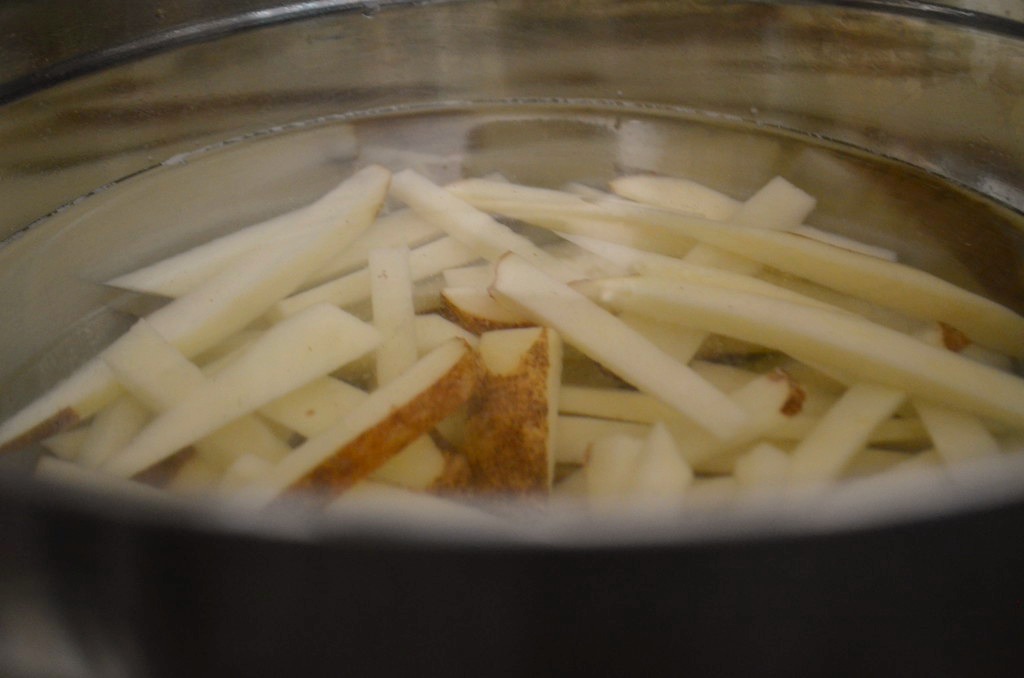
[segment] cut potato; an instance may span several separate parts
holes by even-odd
[[[78,463],[89,468],[96,468],[102,465],[108,458],[131,440],[145,425],[151,416],[149,412],[137,399],[125,393],[109,406],[97,414],[89,428],[89,432],[78,453]]]
[[[686,491],[693,481],[694,477],[693,471],[683,458],[673,438],[664,425],[655,424],[644,442],[636,462],[631,489],[637,498],[645,502],[654,502],[660,504],[680,504]]]
[[[200,388],[189,392],[188,398],[158,416],[137,437],[106,464],[106,470],[121,477],[129,477],[168,457],[184,447],[238,418],[294,389],[330,372],[373,349],[379,343],[379,334],[372,328],[330,305],[320,305],[311,308],[270,329],[239,356]]]
[[[628,199],[656,206],[694,214],[715,220],[729,220],[740,207],[742,203],[726,195],[692,180],[682,178],[647,175],[631,175],[616,178],[609,182],[609,186],[615,194]]]
[[[444,288],[441,293],[442,304],[440,314],[475,335],[495,330],[510,329],[533,326],[534,322],[526,317],[525,315],[495,301],[488,292],[475,288]]]
[[[401,377],[377,390],[328,430],[308,440],[253,483],[254,503],[271,501],[285,491],[302,489],[337,494],[366,477],[414,440],[432,429],[436,424],[456,410],[469,398],[476,386],[481,370],[478,356],[461,340],[453,339],[421,359]]]
[[[444,474],[448,462],[445,456],[431,439],[428,434],[416,439],[381,465],[369,476],[374,480],[416,490],[428,490]]]
[[[527,328],[486,332],[480,336],[480,354],[485,371],[479,387],[467,405],[468,420],[464,445],[474,476],[474,484],[483,490],[506,493],[547,493],[550,489],[554,474],[558,395],[562,363],[561,340],[556,332],[546,328]]]
[[[353,195],[351,187],[343,183],[310,205],[274,217],[266,221],[239,230],[109,281],[108,285],[134,291],[174,298],[188,294],[246,256],[260,249],[273,249],[282,247],[286,242],[302,236],[343,214],[350,206]],[[413,216],[402,221],[399,227],[415,233],[412,221],[422,221]]]
[[[566,262],[556,259],[528,239],[505,226],[411,170],[405,170],[395,175],[392,184],[392,193],[426,220],[445,230],[449,235],[478,252],[480,256],[490,261],[496,260],[507,252],[516,253],[554,278],[564,281],[582,278],[582,273]]]
[[[583,468],[588,496],[592,502],[601,503],[611,500],[624,500],[630,495],[635,474],[644,449],[644,440],[626,436],[616,435],[601,439],[593,444],[588,452],[588,458]]]
[[[789,230],[799,226],[807,215],[813,210],[816,203],[815,199],[780,177],[775,177],[744,203],[731,215],[730,222],[742,226],[770,230]],[[760,271],[762,264],[741,255],[725,251],[709,243],[703,242],[693,247],[682,260],[690,264],[714,268],[745,275],[753,275]]]
[[[570,225],[603,221],[614,226],[604,232],[624,234],[623,225],[627,224],[642,236],[657,231],[662,238],[678,236],[680,248],[697,240],[862,299],[926,320],[939,320],[960,328],[970,327],[972,340],[1016,357],[1024,357],[1024,318],[993,301],[965,290],[923,271],[811,240],[797,235],[714,221],[695,216],[612,199],[587,201],[567,193],[556,199],[548,197],[552,190],[539,199],[534,189],[472,179],[449,186],[449,190],[481,208],[562,232],[578,233]],[[642,237],[630,243],[613,236],[607,239],[647,250]],[[508,204],[509,196],[519,196],[518,204]]]
[[[325,226],[321,226],[305,237],[278,248],[259,250],[224,270],[188,294],[173,301],[148,317],[148,321],[159,334],[188,356],[198,354],[239,330],[265,312],[270,306],[296,289],[312,270],[318,269],[371,223],[382,203],[391,175],[380,167],[370,167],[356,173],[337,189],[346,197],[343,210]],[[67,428],[96,412],[115,398],[120,390],[108,366],[97,356],[61,383],[0,425],[0,453],[28,445]]]
[[[470,346],[476,348],[478,344],[478,338],[476,334],[470,332],[456,324],[435,313],[416,315],[414,323],[417,343],[417,350],[420,356],[425,355],[443,343],[453,338],[460,338],[467,342]]]
[[[621,311],[629,310],[656,318],[685,318],[685,322],[715,332],[769,346],[812,364],[836,368],[863,381],[874,382],[916,394],[1018,427],[1024,424],[1024,380],[973,362],[948,351],[931,347],[916,339],[858,318],[764,297],[691,284],[681,285],[643,277],[599,281],[579,286],[607,307]]]
[[[837,478],[850,459],[867,444],[872,430],[890,417],[906,398],[905,392],[889,387],[866,383],[860,383],[851,387],[821,419],[818,424],[798,445],[791,455],[790,479],[793,484],[819,483]]]
[[[285,318],[318,303],[329,303],[343,307],[348,307],[370,298],[372,293],[371,275],[368,269],[361,269],[294,295],[275,304],[269,314],[274,319]],[[445,237],[415,248],[409,255],[409,266],[411,279],[418,282],[435,275],[448,268],[468,264],[481,258],[474,250],[451,238]]]
[[[789,476],[790,456],[778,447],[769,443],[763,442],[756,445],[735,460],[734,465],[734,477],[741,488],[780,488],[785,485]]]
[[[58,458],[67,461],[74,461],[77,457],[85,440],[89,434],[89,426],[83,426],[78,428],[52,436],[43,441],[43,446]]]
[[[720,438],[728,437],[743,424],[746,416],[738,406],[685,365],[674,360],[618,319],[571,288],[545,275],[522,258],[510,254],[502,258],[498,265],[492,295],[541,324],[555,328],[569,342],[593,359],[634,386],[659,398]]]
[[[412,281],[409,269],[408,251],[399,249],[378,249],[370,252],[368,269],[371,276],[373,323],[382,338],[376,349],[376,376],[378,385],[383,385],[395,379],[418,359],[415,329],[415,313],[413,303]]]
[[[590,417],[570,416],[563,415],[558,418],[556,429],[555,454],[557,463],[582,465],[586,462],[587,454],[592,445],[605,438],[618,435],[642,440],[648,436],[651,426],[647,424],[609,420]]]
[[[924,398],[914,398],[913,404],[930,437],[939,456],[948,464],[952,464],[999,454],[1000,447],[995,438],[977,417],[936,404]]]
[[[308,438],[320,434],[355,407],[364,401],[367,395],[363,390],[332,377],[320,377],[289,393],[266,404],[259,409],[260,414],[277,423]]]

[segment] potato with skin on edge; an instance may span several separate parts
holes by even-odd
[[[546,494],[552,486],[555,459],[554,446],[562,352],[561,339],[551,328],[525,328],[484,332],[480,339],[480,354],[485,370],[478,388],[468,403],[466,436],[464,445],[474,476],[474,487],[480,490],[513,494]]]

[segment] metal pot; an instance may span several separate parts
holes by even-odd
[[[781,170],[822,187],[821,220],[860,235],[866,224],[841,218],[851,202],[867,202],[871,233],[917,265],[975,287],[1018,310],[1024,309],[1024,19],[1015,3],[789,2],[491,0],[484,2],[231,2],[212,9],[188,3],[134,3],[116,25],[105,20],[103,3],[58,3],[60,12],[27,5],[0,10],[6,24],[0,123],[0,318],[0,414],[5,415],[96,351],[127,325],[134,302],[95,284],[194,242],[308,201],[363,159],[351,140],[389,151],[456,154],[478,174],[495,168],[534,184],[606,178],[621,168],[668,171],[687,166],[688,156],[664,149],[723,153],[714,178],[741,195]],[[340,522],[287,510],[258,517],[208,504],[166,507],[45,485],[27,478],[33,454],[3,458],[0,492],[0,666],[5,675],[127,676],[450,673],[495,675],[630,674],[697,671],[714,675],[866,674],[1017,675],[1023,656],[1019,641],[1024,609],[1024,466],[1015,458],[942,487],[920,485],[849,497],[809,512],[759,504],[663,522],[567,523],[514,533],[369,518]],[[843,175],[876,192],[827,191]],[[889,182],[885,166],[914,179]]]

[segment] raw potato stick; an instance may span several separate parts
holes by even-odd
[[[641,234],[660,233],[662,238],[680,237],[679,247],[698,240],[836,290],[924,320],[938,320],[959,328],[971,328],[970,339],[1007,354],[1024,358],[1024,318],[998,303],[960,288],[923,271],[811,240],[791,233],[767,231],[611,199],[598,200],[592,203],[568,194],[561,200],[533,199],[533,189],[479,180],[468,180],[449,186],[449,190],[481,208],[559,231],[568,231],[567,225],[579,224],[581,220],[602,221],[613,225],[607,232],[618,233],[614,241],[646,249],[643,238],[627,243],[623,225],[635,228]],[[497,193],[520,197],[516,205],[493,197]]]
[[[771,230],[788,230],[800,225],[805,217],[815,208],[816,200],[780,177],[775,177],[736,210],[730,218],[731,222],[741,226]],[[698,243],[683,257],[683,261],[695,265],[712,267],[744,275],[753,275],[760,271],[762,263],[723,250],[707,243]]]
[[[342,214],[353,195],[345,185],[341,184],[311,204],[236,231],[111,280],[105,284],[115,287],[173,298],[184,296],[215,276],[226,267],[230,267],[245,256],[261,248],[276,248],[286,241],[300,237]]]
[[[321,267],[372,222],[383,201],[391,177],[388,171],[376,166],[359,171],[337,189],[348,198],[333,222],[316,229],[310,234],[283,247],[256,251],[224,270],[188,294],[173,301],[149,316],[148,321],[159,334],[187,356],[193,356],[213,346],[260,316],[274,303],[298,288],[311,270]],[[120,390],[109,368],[98,355],[59,384],[0,425],[0,453],[23,447],[69,427],[90,416],[114,399]]]
[[[421,359],[401,377],[370,394],[366,400],[328,430],[302,444],[252,484],[253,505],[265,504],[289,489],[305,489],[339,494],[367,476],[411,442],[434,428],[438,422],[454,412],[469,398],[479,379],[480,367],[478,355],[460,339],[453,339]]]
[[[406,372],[418,359],[412,279],[409,270],[409,250],[393,248],[370,251],[368,269],[371,276],[371,298],[374,325],[383,338],[376,351],[376,378],[378,387],[386,385]],[[374,479],[425,489],[444,471],[445,459],[429,436],[422,436],[384,463],[373,475]]]
[[[891,416],[906,399],[906,392],[888,387],[865,383],[853,385],[822,418],[816,426],[791,454],[790,483],[804,485],[821,483],[835,479],[839,476],[843,468],[856,453],[865,446],[873,429]]]
[[[571,288],[547,276],[520,257],[510,253],[499,261],[492,294],[539,323],[554,328],[570,343],[593,359],[637,388],[659,398],[720,438],[728,438],[745,422],[746,416],[742,409],[685,365],[674,360],[625,324]]]
[[[556,427],[555,456],[556,463],[569,464],[585,464],[588,449],[599,440],[615,435],[622,435],[633,438],[642,439],[649,435],[651,425],[587,417],[560,415]]]
[[[371,275],[368,268],[364,268],[294,295],[275,304],[270,314],[275,319],[285,318],[318,303],[330,303],[344,308],[370,298],[372,291]],[[412,280],[418,282],[439,273],[445,269],[464,265],[480,259],[479,255],[472,249],[449,237],[444,237],[411,250],[409,258],[409,267]]]
[[[160,413],[171,409],[207,384],[207,379],[201,370],[155,332],[145,320],[139,320],[127,333],[124,340],[102,356],[124,388],[154,413]],[[164,462],[165,467],[179,457],[181,465],[172,484],[176,485],[180,476],[183,485],[195,484],[203,479],[213,480],[219,472],[225,470],[242,451],[275,461],[288,451],[288,447],[274,435],[264,423],[250,415],[235,420],[194,443],[187,455],[180,451]]]
[[[145,425],[149,418],[149,412],[141,403],[129,394],[123,394],[109,406],[97,414],[89,428],[89,432],[78,453],[78,463],[89,468],[96,468],[103,464],[108,458],[131,440]]]
[[[366,392],[341,380],[326,376],[311,381],[307,384],[261,407],[259,413],[272,421],[282,425],[308,438],[315,436],[327,429],[336,421],[367,398]]]
[[[514,252],[556,279],[566,281],[582,278],[583,274],[573,266],[552,256],[522,236],[411,170],[405,170],[395,175],[391,188],[391,193],[404,202],[426,220],[445,230],[449,235],[475,250],[484,258],[490,261],[496,260],[506,252]]]
[[[579,286],[606,306],[619,311],[629,310],[657,318],[678,319],[713,332],[757,343],[782,351],[811,364],[835,368],[860,380],[882,384],[919,395],[1018,427],[1024,423],[1024,380],[973,362],[946,350],[932,347],[914,338],[858,318],[773,299],[703,286],[677,284],[642,277],[598,281]]]
[[[561,341],[557,333],[550,328],[524,328],[483,333],[480,339],[480,351],[484,372],[479,386],[467,404],[468,419],[464,446],[473,472],[475,486],[486,491],[516,494],[549,492],[553,480],[555,459],[554,451],[562,352]]]
[[[385,385],[400,375],[418,359],[415,326],[415,313],[413,305],[412,282],[409,266],[408,250],[391,248],[370,251],[368,268],[371,278],[371,296],[374,326],[380,334],[382,340],[376,349],[376,376],[378,385]]]
[[[915,398],[912,403],[919,415],[934,445],[935,450],[946,464],[953,464],[998,454],[1000,449],[996,439],[975,416],[935,404],[925,399]]]
[[[474,288],[448,288],[441,290],[441,314],[469,332],[478,335],[489,331],[533,326],[535,324],[523,315],[495,301],[486,290]]]
[[[319,304],[270,329],[200,389],[190,392],[188,398],[162,413],[131,442],[106,464],[106,470],[122,477],[130,477],[170,456],[184,447],[276,398],[361,356],[374,348],[379,341],[379,334],[372,328],[333,306]]]
[[[685,461],[671,435],[663,424],[655,424],[644,441],[634,471],[631,488],[636,498],[647,504],[652,503],[669,506],[681,503],[684,494],[694,480],[694,474],[692,468]]]

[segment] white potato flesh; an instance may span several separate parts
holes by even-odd
[[[413,302],[412,280],[409,268],[408,250],[392,248],[370,251],[368,268],[371,278],[371,296],[374,326],[382,338],[376,349],[376,377],[378,385],[383,385],[395,379],[417,360],[418,356],[415,329],[415,313]]]
[[[89,433],[89,426],[81,426],[81,427],[52,436],[43,441],[43,446],[58,458],[67,461],[75,461],[78,455],[82,445]]]
[[[550,255],[527,238],[518,234],[415,172],[407,170],[395,174],[390,191],[426,220],[445,230],[449,235],[475,250],[484,258],[490,261],[496,260],[507,252],[514,252],[556,279],[567,281],[583,277],[582,272]]]
[[[227,490],[231,490],[243,488],[270,468],[271,462],[258,456],[250,454],[243,454],[236,459],[227,469],[220,480],[220,488]]]
[[[432,494],[413,491],[376,481],[362,481],[327,505],[326,509],[329,513],[340,516],[348,516],[364,512],[378,519],[383,516],[393,518],[405,524],[420,522],[434,524],[475,526],[486,528],[499,528],[506,525],[500,518],[472,506]]]
[[[116,477],[94,469],[87,468],[76,463],[49,457],[41,457],[35,470],[36,476],[47,481],[93,490],[116,496],[160,502],[165,502],[170,498],[168,494],[150,486]]]
[[[790,458],[788,454],[776,446],[766,442],[762,442],[754,446],[735,460],[733,474],[738,484],[743,488],[781,488],[786,484],[789,472]]]
[[[906,393],[889,387],[866,383],[853,385],[820,420],[818,424],[797,446],[791,455],[790,480],[792,484],[809,484],[820,483],[835,479],[853,456],[866,445],[874,428],[889,418],[906,399]]]
[[[420,356],[424,355],[450,339],[458,337],[464,340],[471,346],[476,348],[478,344],[478,336],[435,313],[417,315],[414,322],[417,342],[417,349]]]
[[[575,464],[580,465],[585,463],[588,449],[599,440],[616,435],[620,435],[643,440],[649,433],[651,425],[587,417],[560,415],[556,426],[555,457],[557,463]]]
[[[879,445],[896,445],[914,447],[919,447],[929,441],[927,431],[919,418],[892,417],[882,422],[872,430],[867,443]],[[766,437],[774,441],[799,441],[806,437],[820,422],[820,415],[806,415],[802,413],[788,419],[779,426],[766,433]]]
[[[258,410],[261,415],[298,433],[307,438],[312,437],[326,430],[335,422],[367,398],[367,393],[357,387],[332,377],[326,376],[311,381],[281,397],[271,401]]]
[[[341,455],[352,453],[354,457],[346,457],[335,492],[340,492],[371,473],[410,442],[425,433],[465,401],[477,379],[479,367],[471,348],[459,339],[453,339],[421,359],[401,377],[378,389],[329,429],[305,442],[252,484],[254,505],[266,504],[291,487],[297,486]],[[414,424],[426,426],[420,431],[402,430],[398,443],[390,440],[391,429],[399,425],[411,428]],[[367,448],[353,449],[373,431],[379,431],[384,437]],[[397,422],[394,417],[410,417],[409,407],[416,407],[416,422]]]
[[[321,266],[370,225],[383,202],[391,174],[380,167],[370,167],[356,173],[338,187],[338,191],[345,196],[344,205],[334,219],[305,236],[279,248],[259,250],[244,257],[192,291],[151,314],[147,320],[160,335],[188,356],[197,354],[236,332],[261,315],[274,303],[294,291],[312,271]],[[93,414],[115,398],[120,390],[109,369],[100,356],[90,361],[48,392],[0,425],[0,452],[45,437],[52,427],[48,424],[54,419],[81,420]]]
[[[145,425],[150,417],[150,412],[135,397],[125,393],[103,410],[97,414],[89,428],[89,433],[79,450],[78,463],[90,468],[98,468],[113,454],[129,442]]]
[[[374,348],[379,343],[379,335],[372,327],[332,306],[319,304],[271,328],[237,358],[200,388],[190,392],[188,398],[158,416],[137,437],[106,464],[106,470],[122,477],[129,477],[168,457],[184,447],[276,398],[361,356]]]
[[[549,277],[517,255],[506,255],[498,264],[492,295],[541,324],[552,327],[558,331],[566,341],[635,387],[659,398],[720,438],[728,438],[745,421],[746,416],[742,409],[685,365],[673,359],[617,318],[565,284]]]
[[[588,458],[583,468],[589,498],[593,502],[624,499],[629,496],[633,479],[644,448],[644,440],[626,436],[617,435],[604,438],[594,443],[588,451]]]
[[[353,196],[351,189],[342,184],[309,205],[274,217],[268,220],[236,231],[107,282],[108,285],[139,292],[174,298],[187,294],[245,256],[262,248],[279,248],[285,242],[302,236],[343,214]]]
[[[743,203],[698,182],[683,178],[647,175],[629,175],[615,178],[608,183],[615,194],[628,199],[656,206],[695,214],[713,220],[726,220],[732,217]]]
[[[166,341],[144,320],[139,320],[115,347],[102,355],[122,386],[154,413],[170,410],[208,383],[202,371]],[[183,482],[194,486],[200,478],[214,480],[218,471],[223,471],[242,450],[267,459],[278,459],[289,450],[262,422],[252,417],[241,417],[195,442],[196,454],[181,469],[186,477]]]
[[[605,306],[620,311],[628,310],[657,318],[685,318],[685,322],[718,333],[757,343],[782,351],[811,364],[833,367],[860,380],[886,385],[1019,427],[1024,424],[1024,380],[973,362],[948,351],[929,346],[914,338],[855,317],[759,296],[691,284],[683,285],[644,278],[595,281],[587,290]]]
[[[446,287],[463,287],[485,289],[491,284],[494,274],[494,267],[491,261],[486,264],[446,269],[443,274]]]
[[[371,474],[370,478],[376,481],[385,482],[410,489],[427,490],[445,470],[445,457],[431,439],[428,434],[415,440],[385,462]]]
[[[730,222],[742,226],[770,230],[788,230],[799,226],[803,220],[815,207],[816,200],[781,177],[775,177],[744,203],[731,215]],[[711,244],[702,242],[693,247],[682,260],[693,265],[712,267],[744,275],[753,275],[760,271],[762,264],[741,255],[725,251]]]
[[[337,279],[332,280],[284,299],[274,305],[269,315],[275,319],[285,318],[318,303],[330,303],[344,308],[370,298],[372,293],[371,274],[366,267]],[[409,256],[409,266],[411,279],[418,282],[437,274],[450,267],[461,266],[479,259],[479,255],[472,249],[449,237],[444,237],[413,249]]]
[[[920,417],[932,441],[936,451],[947,465],[997,455],[1001,448],[994,436],[976,416],[936,404],[924,398],[915,398],[912,404]]]
[[[572,386],[562,385],[559,395],[559,411],[563,414],[567,414],[652,424],[661,421],[680,419],[678,412],[663,403],[658,399],[641,392],[618,389]]]
[[[643,336],[654,345],[679,362],[690,365],[708,336],[707,332],[688,328],[631,312],[619,313],[619,319],[629,327]]]
[[[693,470],[682,457],[673,438],[664,425],[655,424],[644,441],[636,464],[631,485],[632,492],[643,501],[670,502],[674,499],[681,500],[694,478]]]
[[[504,329],[527,326],[532,324],[526,315],[497,302],[492,297],[488,291],[473,287],[467,288],[446,288],[441,291],[442,311],[470,333],[477,334],[497,329]]]
[[[534,189],[477,180],[468,180],[449,186],[449,190],[481,208],[561,232],[593,234],[569,229],[570,225],[605,221],[613,241],[646,249],[643,238],[656,231],[662,238],[678,236],[682,246],[697,240],[864,300],[925,320],[938,320],[959,328],[970,327],[973,340],[1002,352],[1019,357],[1024,356],[1024,318],[1000,304],[958,287],[924,271],[814,241],[794,234],[747,227],[612,199],[587,201],[567,193],[557,199],[536,197]],[[625,242],[624,224],[633,227],[640,236],[633,243]]]

